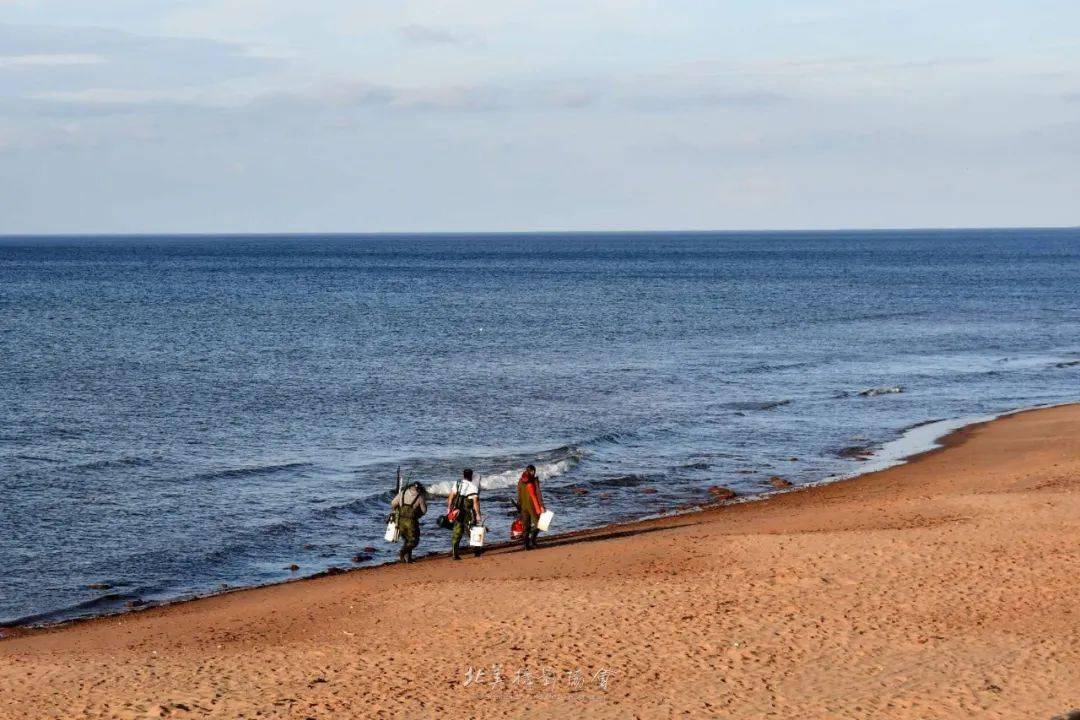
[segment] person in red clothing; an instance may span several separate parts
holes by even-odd
[[[524,546],[527,551],[536,547],[539,530],[537,526],[540,514],[544,512],[543,501],[535,466],[529,464],[521,476],[517,484],[518,494],[519,515],[524,531]]]

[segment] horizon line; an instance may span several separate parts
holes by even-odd
[[[938,232],[977,231],[1056,230],[1080,230],[1080,225],[1018,225],[1014,226],[936,226],[779,228],[757,229],[601,229],[597,230],[565,229],[538,230],[384,231],[210,231],[188,232],[152,231],[98,232],[0,233],[0,239],[27,238],[192,238],[327,237],[432,237],[558,235],[617,235],[746,234],[840,233]]]

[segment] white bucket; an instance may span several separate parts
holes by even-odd
[[[546,509],[538,518],[537,528],[541,531],[547,531],[553,518],[554,512]]]
[[[483,547],[486,532],[486,528],[481,525],[475,525],[470,529],[469,545],[472,547]]]
[[[388,522],[384,536],[385,542],[396,542],[399,537],[399,529],[395,521]]]

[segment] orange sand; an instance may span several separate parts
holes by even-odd
[[[337,718],[514,717],[549,718],[787,717],[810,718],[1048,718],[1080,706],[1080,406],[1031,411],[951,435],[947,447],[904,466],[838,484],[786,494],[773,499],[548,541],[539,551],[501,550],[457,563],[442,558],[241,592],[0,640],[0,719],[104,717]],[[492,665],[501,665],[502,683],[493,682]]]

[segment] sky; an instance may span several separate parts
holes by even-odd
[[[1080,225],[1080,2],[1069,0],[540,0],[0,0],[0,233],[422,232],[1036,226]]]

